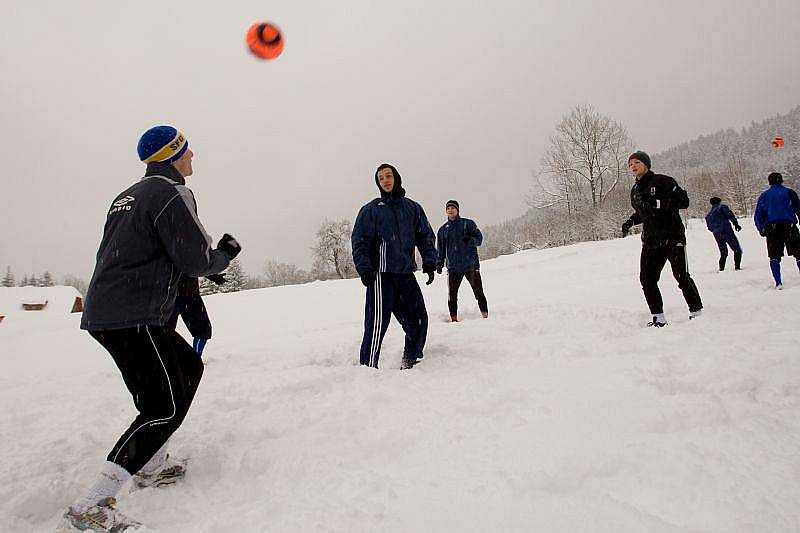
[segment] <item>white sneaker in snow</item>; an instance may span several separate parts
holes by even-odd
[[[179,481],[185,477],[187,460],[173,460],[168,453],[162,466],[153,472],[139,472],[133,476],[132,491],[149,487],[156,487],[158,488],[172,485]]]
[[[689,320],[692,320],[698,318],[702,315],[702,308],[701,310],[693,311],[691,311],[689,316]]]
[[[139,528],[142,524],[131,519],[115,509],[116,500],[112,498],[104,498],[85,512],[81,513],[76,512],[70,507],[64,515],[62,522],[55,533],[66,533],[78,531],[111,532],[119,532]]]

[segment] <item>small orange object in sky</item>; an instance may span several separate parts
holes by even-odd
[[[284,46],[284,38],[278,27],[273,24],[266,22],[260,22],[252,25],[248,30],[246,40],[249,50],[257,57],[261,59],[270,60],[277,58],[282,53]]]

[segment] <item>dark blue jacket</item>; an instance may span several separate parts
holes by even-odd
[[[737,218],[727,205],[719,203],[713,206],[705,218],[706,223],[708,230],[714,233],[730,233],[732,230],[731,222],[734,226],[739,226]]]
[[[455,273],[462,273],[479,270],[479,258],[477,248],[482,242],[482,234],[473,220],[457,217],[452,221],[447,222],[437,231],[437,268],[441,268],[446,264],[448,272]]]
[[[414,273],[417,269],[414,248],[418,248],[422,257],[423,265],[434,266],[436,261],[435,236],[422,207],[414,201],[404,197],[387,196],[382,198],[376,198],[361,208],[355,221],[351,239],[353,259],[359,276],[369,272],[396,273]]]
[[[800,201],[796,192],[790,188],[784,187],[780,182],[772,185],[759,196],[754,216],[754,220],[759,233],[764,233],[767,224],[788,223],[794,224],[798,222],[797,215],[800,211]]]

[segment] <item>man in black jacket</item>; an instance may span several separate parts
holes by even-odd
[[[650,157],[645,152],[637,151],[629,157],[629,167],[636,180],[631,192],[631,204],[635,212],[631,216],[622,226],[623,237],[627,235],[632,226],[643,223],[642,240],[643,245],[640,262],[640,282],[653,319],[648,326],[661,327],[667,324],[664,315],[662,297],[658,287],[658,283],[663,266],[669,261],[675,278],[688,305],[691,319],[698,317],[703,307],[697,287],[689,274],[686,253],[685,229],[678,211],[689,207],[689,199],[687,194],[672,177],[653,173],[650,169],[651,163]]]
[[[138,487],[167,485],[183,475],[183,465],[168,463],[165,444],[186,416],[204,371],[201,360],[183,338],[166,325],[175,305],[178,278],[183,274],[195,277],[222,272],[242,248],[234,238],[226,233],[213,250],[211,240],[196,215],[193,195],[185,185],[185,178],[192,174],[192,152],[185,137],[172,126],[157,126],[145,132],[138,144],[139,158],[148,165],[144,177],[115,198],[108,211],[102,240],[97,255],[97,263],[88,289],[81,326],[108,351],[119,369],[139,414],[111,450],[97,479],[86,495],[71,506],[64,515],[65,530],[118,531],[138,525],[114,509],[115,496],[124,483],[133,476]]]

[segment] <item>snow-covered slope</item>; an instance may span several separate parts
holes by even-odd
[[[189,476],[181,486],[120,495],[120,509],[159,532],[485,532],[489,531],[604,532],[784,532],[800,530],[800,355],[797,340],[799,275],[792,261],[784,261],[785,291],[772,291],[764,244],[747,221],[740,235],[745,251],[743,271],[716,273],[717,246],[700,221],[691,221],[688,246],[691,268],[705,304],[705,316],[689,323],[686,308],[667,266],[661,281],[669,327],[658,330],[642,327],[649,319],[638,282],[638,237],[517,254],[482,263],[491,316],[482,320],[466,283],[461,292],[462,323],[447,323],[445,279],[423,289],[431,318],[425,360],[411,371],[399,371],[403,332],[394,321],[384,344],[380,371],[357,366],[356,356],[362,332],[364,290],[357,279],[207,297],[215,329],[207,348],[206,374],[191,412],[172,440],[174,452],[191,457]],[[0,531],[51,531],[63,509],[85,490],[112,444],[134,416],[131,401],[109,356],[78,327],[79,315],[52,315],[0,323]]]

